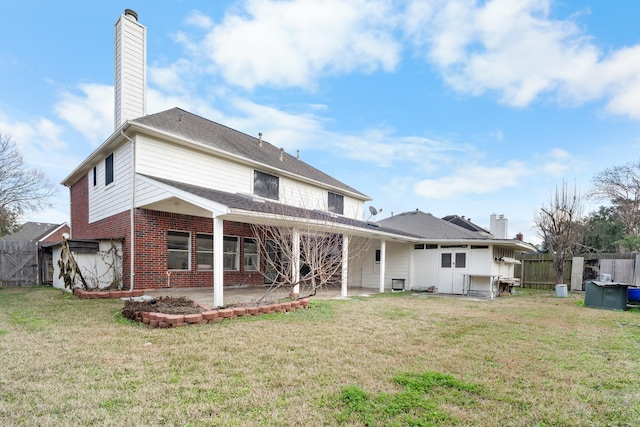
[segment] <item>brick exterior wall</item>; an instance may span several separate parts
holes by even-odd
[[[213,271],[196,271],[196,233],[213,234],[213,218],[207,218],[141,209],[136,209],[134,218],[135,224],[135,258],[134,289],[150,289],[168,287],[213,287]],[[117,239],[123,241],[123,282],[125,290],[129,288],[131,267],[130,211],[126,211],[92,223],[88,223],[88,186],[85,176],[71,187],[71,238],[76,239]],[[224,286],[259,286],[264,284],[264,277],[259,271],[244,271],[243,266],[244,252],[243,237],[254,237],[249,224],[230,221],[225,221],[223,227],[225,235],[240,237],[239,271],[224,271]],[[187,232],[191,233],[191,270],[178,271],[167,269],[167,232],[170,230]]]
[[[56,243],[61,241],[63,236],[66,232],[69,236],[70,230],[69,226],[65,225],[62,227],[57,231],[41,241],[41,242],[52,243]]]
[[[135,219],[135,243],[136,251],[135,278],[134,283],[136,289],[146,289],[168,287],[213,287],[213,271],[196,271],[196,233],[213,234],[213,218],[207,218],[141,209],[137,209]],[[225,235],[240,237],[239,271],[224,271],[224,286],[258,286],[264,284],[264,278],[260,272],[243,270],[244,247],[241,238],[254,236],[249,224],[230,221],[225,221],[223,226]],[[189,232],[191,236],[191,270],[167,270],[167,234],[168,230]]]

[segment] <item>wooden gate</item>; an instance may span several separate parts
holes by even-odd
[[[10,287],[31,286],[37,284],[37,244],[33,242],[7,241],[0,241],[0,286]]]

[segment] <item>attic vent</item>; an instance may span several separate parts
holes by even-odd
[[[262,147],[263,145],[262,137],[262,133],[260,131],[259,136],[259,147]]]
[[[283,161],[284,155],[284,149],[282,148],[280,148],[280,158],[279,156],[280,161]]]

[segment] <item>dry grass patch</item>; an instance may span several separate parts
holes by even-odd
[[[265,315],[176,329],[150,329],[121,317],[122,301],[82,300],[49,288],[0,289],[0,425],[329,425],[404,425],[428,420],[417,409],[424,405],[443,417],[433,419],[431,425],[636,425],[640,420],[640,313],[589,309],[575,304],[579,297],[557,298],[551,293],[537,293],[488,301],[479,301],[405,293],[350,300],[312,301],[310,309],[286,314]],[[476,388],[471,390],[441,385],[407,396],[407,386],[397,378],[421,378],[427,374]],[[345,397],[345,389],[376,403],[366,416],[353,411]],[[406,415],[403,406],[415,408]],[[390,419],[389,412],[401,414]]]

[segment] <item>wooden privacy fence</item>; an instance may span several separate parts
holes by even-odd
[[[619,253],[617,254],[579,254],[575,256],[581,262],[577,265],[581,275],[580,281],[592,280],[599,280],[602,274],[611,274],[611,280],[631,284],[636,281],[635,267],[636,253]],[[554,270],[551,254],[520,254],[517,258],[522,263],[515,266],[515,276],[520,278],[522,286],[526,288],[554,290],[557,283],[557,276]],[[563,283],[570,284],[572,277],[572,268],[576,274],[572,258],[565,263]]]
[[[0,241],[0,286],[10,287],[29,286],[36,284],[37,280],[37,244],[33,242],[7,241]]]

